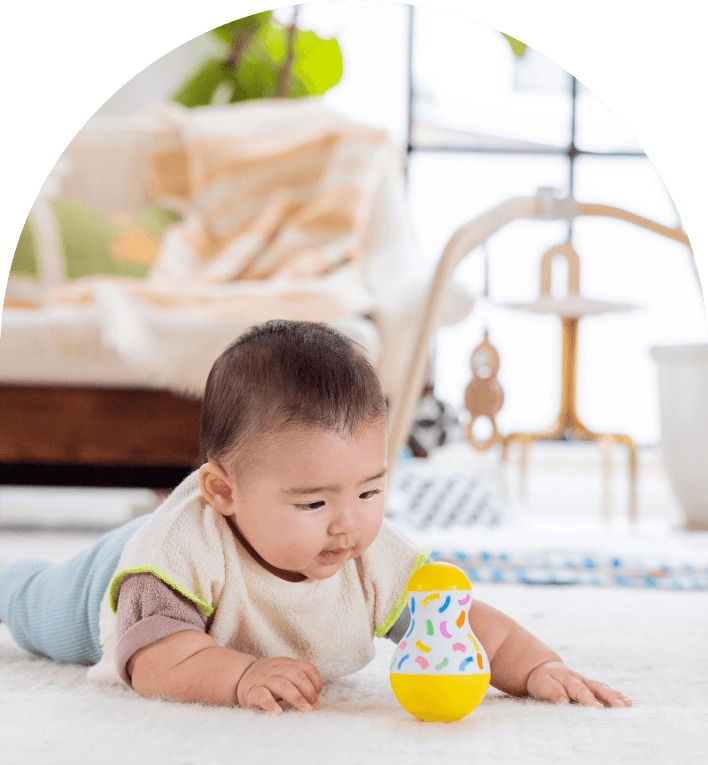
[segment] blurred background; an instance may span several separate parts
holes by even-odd
[[[682,227],[679,215],[656,170],[628,131],[589,90],[542,54],[488,27],[438,11],[392,3],[331,1],[277,9],[200,36],[168,53],[123,86],[100,108],[85,130],[108,129],[169,101],[190,108],[275,97],[314,98],[326,108],[358,124],[385,130],[400,168],[409,226],[428,283],[447,241],[460,226],[508,199],[534,195],[540,187],[553,188],[556,196],[620,207],[673,229]],[[511,310],[507,303],[532,303],[539,296],[541,256],[551,247],[570,238],[580,258],[580,292],[589,299],[635,305],[635,310],[589,317],[580,323],[577,352],[577,411],[593,432],[628,434],[640,448],[640,503],[644,513],[680,527],[683,517],[675,491],[670,488],[660,448],[662,437],[659,377],[649,350],[656,346],[692,346],[706,342],[706,315],[698,277],[690,252],[683,244],[615,219],[581,217],[572,222],[518,220],[499,231],[456,269],[457,307],[433,335],[426,393],[436,407],[437,429],[423,449],[432,459],[440,448],[464,444],[465,390],[471,378],[470,357],[487,332],[501,359],[497,377],[505,396],[495,421],[500,433],[543,431],[554,422],[561,396],[561,327],[559,317]],[[555,506],[557,515],[599,513],[604,489],[600,479],[603,455],[593,444],[558,444],[534,447],[526,502],[538,511]],[[615,507],[627,505],[626,455],[616,448],[614,456]],[[498,478],[499,450],[475,454],[476,463]],[[561,298],[567,270],[558,262],[553,271],[555,295]],[[512,478],[504,473],[498,503],[511,506]],[[153,221],[160,236],[173,221]],[[423,406],[416,417],[424,423],[432,419]],[[569,479],[571,464],[583,473]],[[11,274],[20,275],[17,255]],[[34,465],[36,457],[15,460]],[[9,466],[3,483],[12,483]],[[19,376],[8,384],[28,382]],[[282,66],[294,64],[286,76]]]
[[[343,60],[341,80],[321,97],[328,106],[364,123],[385,128],[408,156],[407,192],[412,223],[426,259],[434,264],[457,227],[509,198],[534,194],[539,187],[555,187],[562,196],[572,192],[578,200],[616,205],[670,226],[681,225],[679,216],[656,170],[628,131],[590,91],[542,54],[527,47],[520,57],[500,33],[469,20],[430,9],[387,3],[332,2],[299,5],[298,25],[338,42]],[[656,373],[648,349],[653,345],[705,341],[706,322],[700,284],[685,247],[620,222],[581,218],[573,225],[573,244],[582,258],[582,290],[591,297],[639,304],[643,310],[617,316],[600,317],[584,324],[579,356],[578,406],[589,428],[630,433],[643,445],[657,445],[660,436]],[[436,395],[460,408],[469,375],[469,356],[481,338],[482,319],[488,320],[503,361],[499,376],[507,395],[498,423],[505,431],[541,429],[556,415],[560,386],[559,321],[554,317],[534,317],[489,305],[483,317],[475,311],[463,322],[438,332],[435,354]],[[500,232],[488,244],[490,298],[495,302],[532,301],[538,294],[540,256],[568,233],[565,223],[518,222]],[[165,56],[121,88],[96,114],[107,116],[124,116],[172,96],[201,60],[219,51],[213,35],[203,35]],[[482,258],[474,258],[460,267],[460,278],[479,294],[483,285]],[[286,7],[272,12],[286,26],[294,9]]]

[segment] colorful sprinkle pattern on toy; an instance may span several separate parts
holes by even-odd
[[[411,578],[408,585],[408,598],[411,614],[415,614],[405,638],[396,648],[390,670],[392,688],[401,705],[415,716],[428,720],[455,720],[465,716],[480,703],[489,685],[490,669],[488,660],[483,648],[470,629],[467,618],[467,610],[471,604],[470,585],[463,572],[450,564],[438,564],[423,565]],[[459,615],[450,617],[452,603],[461,608]]]
[[[397,670],[409,674],[431,671],[452,674],[474,670],[489,673],[489,666],[477,640],[471,632],[467,623],[467,613],[464,607],[471,603],[471,596],[469,592],[460,591],[464,585],[450,590],[441,590],[430,592],[419,591],[415,596],[409,590],[409,607],[412,615],[416,609],[416,600],[418,600],[418,620],[412,618],[408,632],[397,648],[400,657]],[[463,607],[454,621],[439,617],[447,616],[446,612],[452,601]],[[451,664],[452,654],[457,652],[470,655],[461,663]],[[410,655],[413,660],[402,669],[404,655]],[[441,564],[429,564],[421,569],[437,567]],[[416,621],[420,624],[420,629],[416,629]],[[416,653],[409,653],[412,646]],[[459,574],[464,577],[460,570]]]

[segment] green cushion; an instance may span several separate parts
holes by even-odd
[[[103,213],[75,201],[59,198],[49,202],[55,218],[60,247],[64,263],[64,271],[66,280],[74,280],[89,276],[98,275],[142,278],[148,273],[149,265],[115,258],[111,253],[111,246],[126,230],[112,221]],[[10,276],[22,276],[38,279],[41,260],[36,237],[30,214],[20,236],[10,271]],[[146,233],[159,238],[164,234],[168,227],[179,218],[175,213],[163,207],[149,207],[141,211],[135,218],[135,225]]]
[[[179,216],[173,211],[167,208],[160,206],[152,206],[145,208],[137,214],[135,221],[138,226],[148,233],[156,237],[161,238],[172,224],[179,220]]]
[[[19,275],[36,279],[39,278],[39,264],[37,256],[37,239],[31,219],[28,217],[22,230],[15,252],[10,271],[10,276]]]
[[[66,279],[71,280],[94,275],[124,276],[142,278],[147,274],[147,266],[116,260],[111,254],[110,249],[111,243],[121,235],[121,229],[102,214],[88,207],[66,199],[54,199],[50,203],[57,220],[60,245],[64,260]]]

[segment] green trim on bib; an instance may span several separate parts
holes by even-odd
[[[379,638],[384,637],[387,632],[392,628],[403,611],[407,603],[407,582],[406,587],[399,597],[394,607],[384,622],[375,631],[375,636]],[[412,570],[408,579],[422,566],[426,563],[432,551],[426,551],[424,552],[419,552],[417,556]]]
[[[119,590],[124,580],[128,575],[138,573],[151,573],[162,581],[197,605],[200,611],[204,616],[209,617],[214,612],[214,608],[179,586],[165,573],[157,567],[151,564],[124,570],[115,575],[110,585],[109,603],[114,615],[116,611]]]

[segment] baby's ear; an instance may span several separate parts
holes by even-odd
[[[216,462],[209,462],[199,467],[199,482],[201,493],[209,505],[216,511],[225,516],[231,516],[234,511],[234,494],[232,481],[223,469]]]

